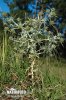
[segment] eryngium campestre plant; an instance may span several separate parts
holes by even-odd
[[[50,56],[54,55],[57,45],[58,47],[61,42],[62,45],[63,40],[61,34],[62,33],[59,33],[57,29],[52,22],[52,20],[53,22],[52,17],[54,17],[50,12],[51,16],[50,18],[49,16],[49,21],[48,25],[46,25],[45,18],[40,19],[36,18],[32,19],[34,18],[29,18],[23,22],[22,22],[20,18],[17,18],[15,21],[15,19],[11,17],[6,19],[6,24],[5,22],[6,26],[5,24],[6,28],[5,26],[6,33],[8,31],[11,35],[10,34],[10,39],[13,40],[14,44],[15,44],[14,46],[14,50],[20,53],[21,55],[26,54],[34,56],[39,57],[39,54],[42,54]],[[37,48],[36,49],[37,45],[37,43],[39,47]],[[51,25],[52,29],[50,27]]]

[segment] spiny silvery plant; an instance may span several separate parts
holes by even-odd
[[[14,50],[15,52],[20,54],[21,57],[24,57],[24,54],[27,55],[25,56],[30,58],[30,62],[31,64],[29,68],[31,68],[31,70],[30,74],[32,77],[32,94],[34,91],[34,72],[36,72],[38,68],[37,69],[33,67],[36,67],[33,65],[37,64],[35,63],[36,59],[35,59],[36,57],[39,58],[39,55],[42,54],[50,56],[54,55],[53,51],[55,50],[58,45],[59,47],[59,43],[62,43],[63,41],[62,36],[61,38],[61,33],[57,32],[59,31],[55,32],[58,34],[53,35],[53,31],[52,30],[48,30],[49,25],[51,25],[50,21],[51,22],[50,20],[47,26],[47,23],[46,25],[45,18],[36,18],[32,19],[34,18],[30,18],[26,19],[23,23],[20,18],[15,19],[12,17],[8,18],[7,18],[5,23],[3,24],[6,24],[5,27],[6,25],[5,29],[8,34],[8,32],[10,33],[10,37],[9,38],[13,41],[14,45]],[[55,30],[56,30],[56,27],[52,25]],[[39,48],[37,48],[35,47],[39,46]],[[15,34],[17,35],[15,38]],[[22,58],[21,60],[23,60]],[[29,70],[28,68],[27,70]]]
[[[49,18],[48,16],[49,21],[47,25],[47,19],[46,21],[44,16],[44,18],[40,18],[39,19],[37,18],[36,18],[32,19],[34,18],[29,18],[23,22],[22,22],[20,18],[17,18],[16,20],[12,17],[6,19],[6,23],[5,23],[6,25],[5,30],[9,32],[11,34],[10,39],[13,40],[13,41],[15,45],[14,44],[14,49],[22,55],[25,54],[29,54],[29,56],[39,57],[39,54],[43,54],[51,56],[54,55],[53,51],[55,51],[57,46],[59,46],[60,42],[62,45],[63,40],[61,35],[62,34],[58,32],[56,26],[55,28],[54,23],[52,23],[54,16],[56,19],[55,12],[54,14],[55,9],[54,8],[47,14],[49,14]],[[48,31],[49,26],[52,26],[53,28],[54,31],[55,29],[56,33],[55,35],[52,34],[54,34],[52,30],[51,29],[49,30]],[[37,45],[39,46],[39,49],[36,49]],[[41,43],[45,43],[45,44],[41,46]],[[15,38],[15,33],[17,36],[17,38]],[[17,35],[21,34],[20,35],[20,36]],[[43,50],[42,51],[42,52],[39,51]]]

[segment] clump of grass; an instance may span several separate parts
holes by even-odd
[[[66,73],[65,69],[66,70],[65,64],[63,63],[61,63],[58,61],[56,60],[58,59],[53,59],[53,63],[52,60],[48,60],[50,61],[46,62],[47,59],[43,59],[45,60],[42,60],[38,62],[39,64],[38,63],[39,67],[38,65],[39,69],[39,72],[41,76],[40,80],[42,81],[40,85],[40,82],[38,86],[39,87],[35,86],[35,94],[38,99],[39,100],[65,100],[66,96],[65,89],[66,91],[66,77],[65,79],[66,74],[64,74],[64,79],[62,76],[63,76],[61,73]],[[59,60],[62,62],[61,59]],[[62,67],[63,70],[61,70]],[[63,66],[60,65],[62,64]]]

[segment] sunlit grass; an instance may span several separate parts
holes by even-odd
[[[42,87],[41,89],[39,84],[38,88],[34,87],[37,89],[35,89],[37,97],[39,97],[39,100],[65,100],[66,96],[66,92],[65,94],[66,88],[66,64],[64,60],[62,62],[62,59],[60,59],[58,60],[53,58],[49,60],[45,59],[44,60],[42,59],[38,62],[39,64],[38,68],[39,66],[39,71],[41,74],[40,73],[42,82]]]

